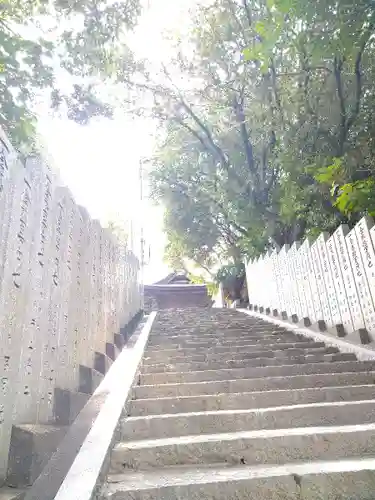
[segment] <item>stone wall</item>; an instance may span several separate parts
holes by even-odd
[[[86,210],[76,204],[69,190],[59,184],[57,176],[49,167],[34,159],[21,163],[2,130],[0,130],[0,385],[0,479],[5,476],[11,429],[14,423],[44,423],[52,420],[55,387],[74,391],[78,390],[78,374],[80,366],[93,367],[95,353],[105,353],[107,343],[113,343],[114,335],[140,310],[141,302],[138,274],[139,265],[136,257],[125,250],[108,230],[102,228],[99,222],[90,218]]]
[[[305,326],[311,325],[321,330],[326,330],[332,334],[344,337],[353,342],[375,344],[375,227],[372,218],[367,216],[361,219],[352,230],[343,224],[331,235],[323,233],[313,242],[307,239],[301,244],[297,242],[290,247],[286,245],[278,252],[268,253],[258,259],[250,261],[247,266],[247,279],[250,307],[264,312],[271,313],[296,321],[302,321]]]

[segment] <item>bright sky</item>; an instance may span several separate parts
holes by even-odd
[[[67,120],[49,116],[46,112],[41,111],[39,130],[56,165],[59,169],[63,180],[71,190],[77,202],[87,208],[93,218],[98,218],[105,224],[109,219],[122,220],[133,220],[133,228],[138,228],[143,220],[146,240],[151,244],[151,261],[145,272],[145,282],[151,282],[163,277],[168,271],[162,260],[165,240],[162,231],[162,211],[146,201],[141,208],[140,202],[139,167],[142,158],[150,155],[154,146],[154,123],[139,118],[135,120],[125,116],[110,120],[99,120],[83,127]],[[140,57],[147,57],[154,62],[168,61],[171,51],[171,47],[163,33],[180,29],[187,25],[187,11],[197,0],[147,0],[150,7],[142,17],[139,25],[132,39],[132,43]],[[135,239],[139,241],[139,233],[135,232]]]

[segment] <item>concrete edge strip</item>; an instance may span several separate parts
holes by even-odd
[[[320,342],[324,342],[329,346],[333,346],[338,348],[343,352],[356,354],[359,360],[363,361],[368,360],[375,360],[375,351],[371,349],[356,345],[348,341],[337,338],[325,333],[319,333],[306,327],[301,327],[290,322],[271,317],[267,315],[244,309],[237,308],[237,310],[252,317],[257,318],[287,329],[297,334],[301,334]]]
[[[100,477],[102,476],[121,417],[125,405],[130,396],[134,379],[136,375],[157,313],[152,311],[140,333],[131,338],[129,344],[125,345],[120,355],[110,368],[108,372],[90,399],[71,426],[59,447],[26,495],[24,500],[80,500],[90,500],[94,498]]]

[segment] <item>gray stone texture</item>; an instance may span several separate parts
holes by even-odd
[[[160,311],[154,324],[130,403],[121,424],[121,440],[112,451],[110,473],[102,490],[102,497],[107,500],[196,499],[224,500],[261,499],[335,500],[372,499],[375,486],[375,367],[375,361],[358,361],[353,353],[341,353],[338,349],[313,340],[234,310],[186,310]]]

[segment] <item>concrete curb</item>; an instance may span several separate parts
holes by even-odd
[[[333,346],[339,348],[341,352],[353,353],[356,354],[357,358],[362,361],[375,359],[375,350],[357,345],[347,340],[343,340],[334,337],[327,333],[319,333],[309,328],[300,326],[283,320],[280,320],[270,316],[245,309],[236,309],[240,312],[255,318],[261,319],[273,324],[287,329],[296,334],[300,334],[318,341],[323,341],[328,346]]]
[[[109,454],[114,441],[124,407],[127,401],[131,397],[133,382],[137,374],[156,314],[152,312],[139,334],[135,333],[111,367],[101,383],[72,425],[55,453],[31,488],[26,494],[25,500],[73,500],[91,500],[95,498],[99,480],[105,472]]]

